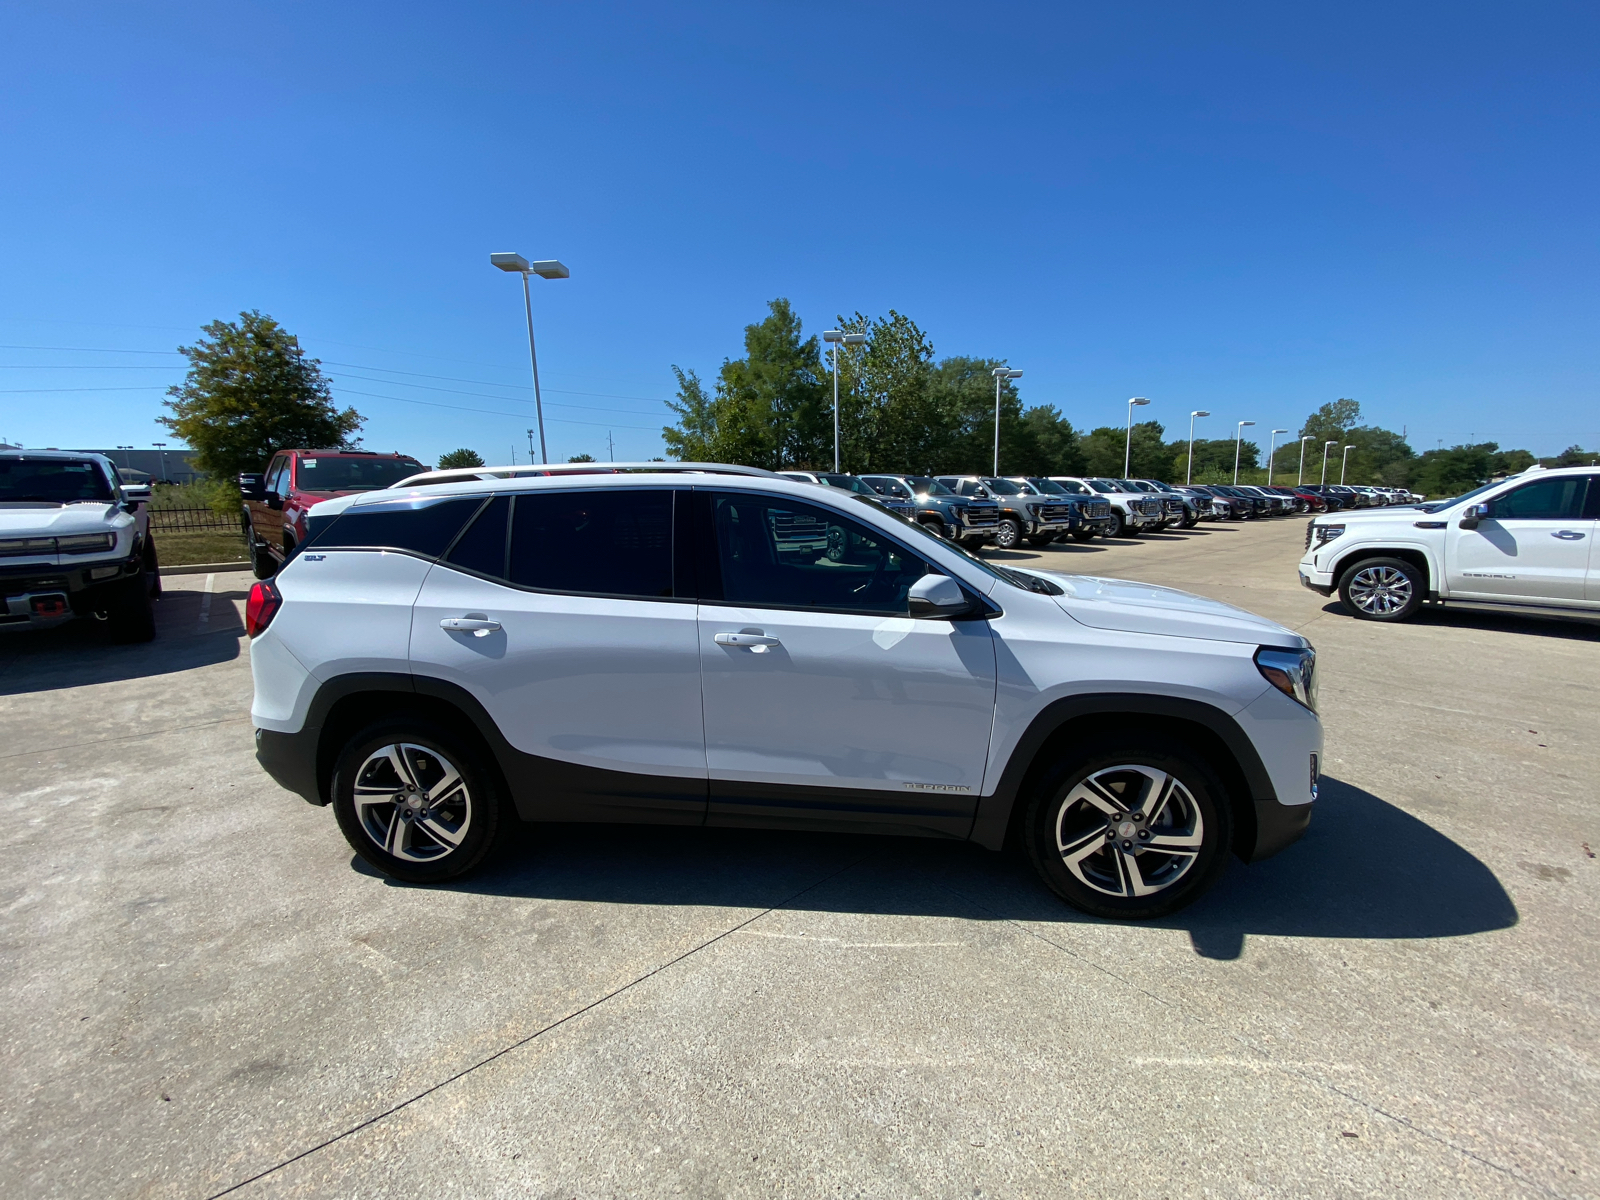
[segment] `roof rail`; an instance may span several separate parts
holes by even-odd
[[[776,478],[775,473],[759,468],[731,464],[692,462],[624,462],[620,463],[578,463],[473,467],[430,471],[411,476],[392,484],[391,488],[412,487],[475,480],[505,479],[565,475],[631,473],[681,473],[724,474]]]

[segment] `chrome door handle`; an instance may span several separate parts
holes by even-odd
[[[748,648],[763,651],[767,648],[782,645],[778,638],[757,633],[743,632],[719,632],[714,635],[714,642],[719,645]]]
[[[1552,532],[1552,536],[1564,540],[1580,540],[1585,536],[1581,532],[1569,530],[1561,530]]]
[[[502,627],[499,623],[480,616],[443,618],[440,622],[440,627],[445,630],[456,632],[470,632],[476,637],[483,637],[492,632],[500,631]]]

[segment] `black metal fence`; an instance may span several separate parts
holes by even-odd
[[[240,519],[237,515],[219,513],[211,508],[150,508],[151,528],[155,531],[177,532],[190,531],[222,530],[239,531]]]

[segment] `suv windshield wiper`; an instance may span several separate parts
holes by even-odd
[[[1022,589],[1045,595],[1064,595],[1064,589],[1049,581],[1031,574],[995,565],[989,564],[993,570],[1000,574],[1005,580]]]

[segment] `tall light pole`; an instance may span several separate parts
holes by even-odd
[[[868,338],[862,333],[844,333],[837,329],[824,331],[824,341],[831,344],[833,360],[833,422],[834,444],[833,467],[834,473],[841,473],[839,393],[839,352],[840,344],[854,346],[864,344]]]
[[[1289,432],[1285,429],[1275,429],[1271,431],[1272,437],[1271,447],[1269,451],[1268,487],[1272,485],[1274,457],[1275,457],[1275,439],[1278,434]]]
[[[1344,445],[1341,467],[1340,484],[1344,486],[1349,453],[1351,449],[1356,448],[1351,444]]]
[[[1240,452],[1242,445],[1242,429],[1247,426],[1253,426],[1255,421],[1239,421],[1236,431],[1236,453],[1233,480],[1235,486],[1238,482]]]
[[[167,479],[167,475],[165,463],[165,448],[168,443],[160,443],[152,442],[152,445],[156,447],[160,450],[160,482],[166,483]]]
[[[1211,412],[1204,410],[1193,410],[1191,414],[1191,424],[1189,442],[1188,462],[1186,472],[1186,486],[1192,482],[1192,467],[1194,436],[1194,425],[1196,417],[1208,417]]]
[[[1000,410],[1002,389],[1005,381],[1021,378],[1024,374],[1023,370],[998,367],[992,371],[996,384],[993,475],[999,476],[999,456]]]
[[[1133,411],[1134,407],[1149,405],[1150,399],[1141,397],[1132,397],[1128,401],[1127,433],[1125,443],[1125,455],[1124,478],[1128,477],[1131,467],[1131,430]]]
[[[1336,440],[1331,440],[1324,443],[1324,455],[1322,467],[1321,481],[1321,485],[1325,486],[1328,461],[1328,452],[1333,446],[1338,444]]]
[[[542,414],[542,403],[537,366],[531,308],[531,296],[528,280],[529,274],[536,274],[545,279],[565,279],[570,277],[570,271],[559,260],[542,260],[531,263],[518,253],[498,252],[490,255],[491,264],[505,271],[520,274],[523,282],[531,367],[535,392],[536,414],[539,437],[541,463],[549,464]]]
[[[1305,452],[1305,443],[1314,439],[1314,435],[1305,435],[1300,440],[1300,460],[1299,471],[1297,477],[1297,486],[1303,485],[1304,458]]]

